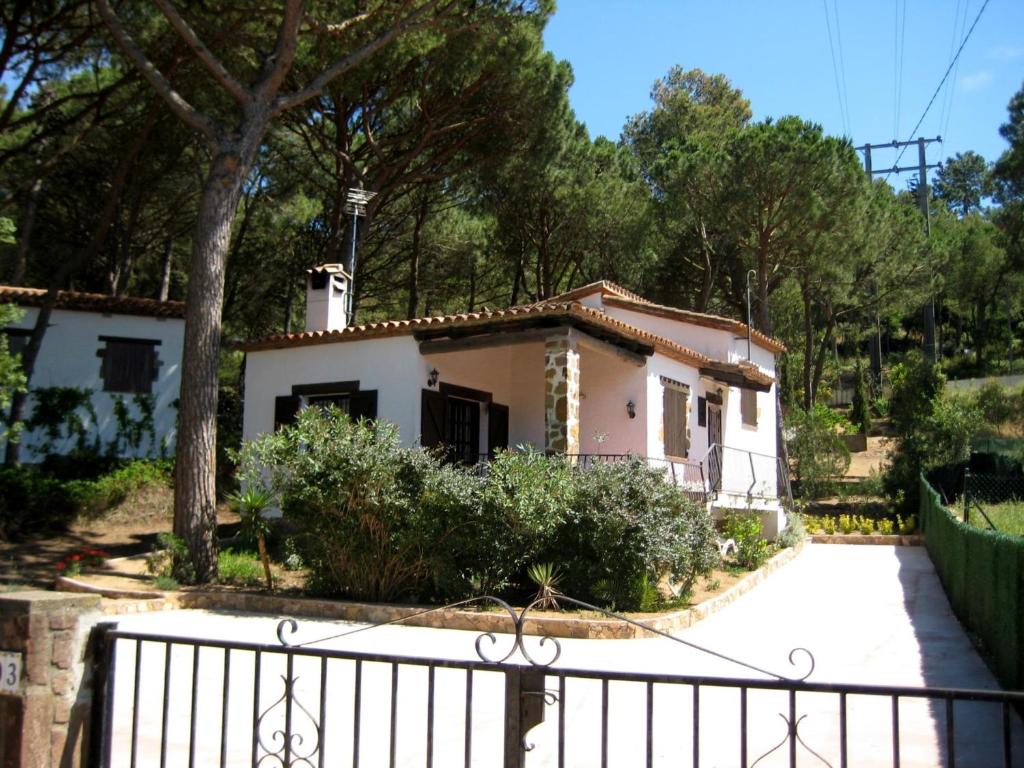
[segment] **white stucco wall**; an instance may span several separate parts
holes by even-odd
[[[127,452],[128,456],[159,456],[161,443],[170,456],[175,445],[184,325],[184,319],[96,313],[55,309],[37,359],[30,388],[64,387],[93,389],[92,402],[97,424],[86,424],[92,436],[97,428],[102,447],[117,439],[117,422],[114,415],[115,398],[122,398],[136,419],[140,415],[132,401],[132,394],[104,392],[101,371],[102,360],[96,353],[106,345],[98,337],[103,336],[157,340],[162,343],[156,347],[161,365],[153,385],[155,444],[147,436],[137,449]],[[41,460],[42,436],[31,431],[22,435],[23,459],[30,462]],[[32,329],[39,309],[24,308],[24,317],[11,328]],[[69,453],[75,446],[74,440],[61,440],[52,447],[57,453]],[[26,417],[31,414],[34,404],[30,395]]]
[[[589,344],[584,341],[580,346],[580,452],[592,454],[633,454],[644,455],[647,417],[646,378],[645,367],[634,364],[603,345]],[[630,420],[626,405],[632,400],[636,409],[636,417]]]
[[[243,439],[251,440],[274,429],[275,397],[290,394],[293,385],[359,380],[361,390],[376,390],[378,394],[378,418],[385,419],[397,425],[404,443],[411,444],[418,438],[420,425],[420,390],[425,387],[430,367],[419,354],[417,342],[410,336],[397,337],[249,352],[246,359]]]

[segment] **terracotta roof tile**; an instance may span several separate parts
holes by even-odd
[[[176,301],[159,301],[151,299],[128,297],[118,297],[102,294],[60,291],[55,307],[59,309],[114,314],[177,318],[183,318],[185,314],[185,303]],[[12,303],[24,306],[41,306],[47,291],[40,289],[0,285],[0,303]]]

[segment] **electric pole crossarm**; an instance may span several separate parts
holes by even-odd
[[[884,169],[871,169],[871,175],[884,174],[900,173],[907,172],[918,172],[923,166],[915,165],[913,166],[893,166],[892,168]],[[941,167],[941,164],[935,163],[937,164],[927,164],[922,168],[931,169]]]

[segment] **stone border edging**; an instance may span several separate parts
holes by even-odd
[[[77,593],[97,594],[104,598],[118,599],[151,600],[165,598],[165,593],[157,591],[131,590],[91,584],[65,576],[57,576],[54,583],[57,591]]]
[[[376,624],[401,620],[402,625],[509,634],[511,627],[510,617],[505,613],[449,609],[426,612],[424,608],[287,597],[250,593],[186,590],[164,594],[150,592],[150,599],[138,604],[122,601],[104,607],[108,614],[119,614],[176,608],[250,612],[282,616],[340,620]],[[771,557],[758,571],[747,574],[725,592],[696,606],[647,619],[635,619],[641,623],[661,632],[670,633],[690,627],[725,607],[764,581],[768,576],[797,557],[803,549],[804,541]],[[634,639],[652,636],[639,627],[613,619],[598,619],[564,616],[539,616],[527,619],[524,625],[525,634],[565,638],[592,639]]]
[[[925,537],[921,534],[902,535],[858,534],[850,534],[812,534],[811,539],[812,543],[830,544],[875,545],[904,546],[923,546]]]

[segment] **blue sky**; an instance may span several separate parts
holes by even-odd
[[[627,117],[650,107],[650,86],[674,65],[723,73],[749,98],[756,119],[794,114],[822,125],[828,133],[850,136],[855,145],[907,139],[985,0],[636,0],[561,0],[544,36],[549,51],[571,63],[576,77],[569,97],[579,119],[596,135],[617,139]],[[929,163],[972,149],[993,161],[1007,146],[997,129],[1007,118],[1006,105],[1024,81],[1024,0],[990,0],[959,60],[916,135],[943,136],[943,144],[929,146]],[[874,167],[893,164],[893,151],[875,151]],[[901,166],[916,162],[916,149],[905,154]],[[829,42],[829,27],[839,81],[837,88]],[[846,119],[837,93],[845,87]],[[896,76],[902,60],[902,79]]]

